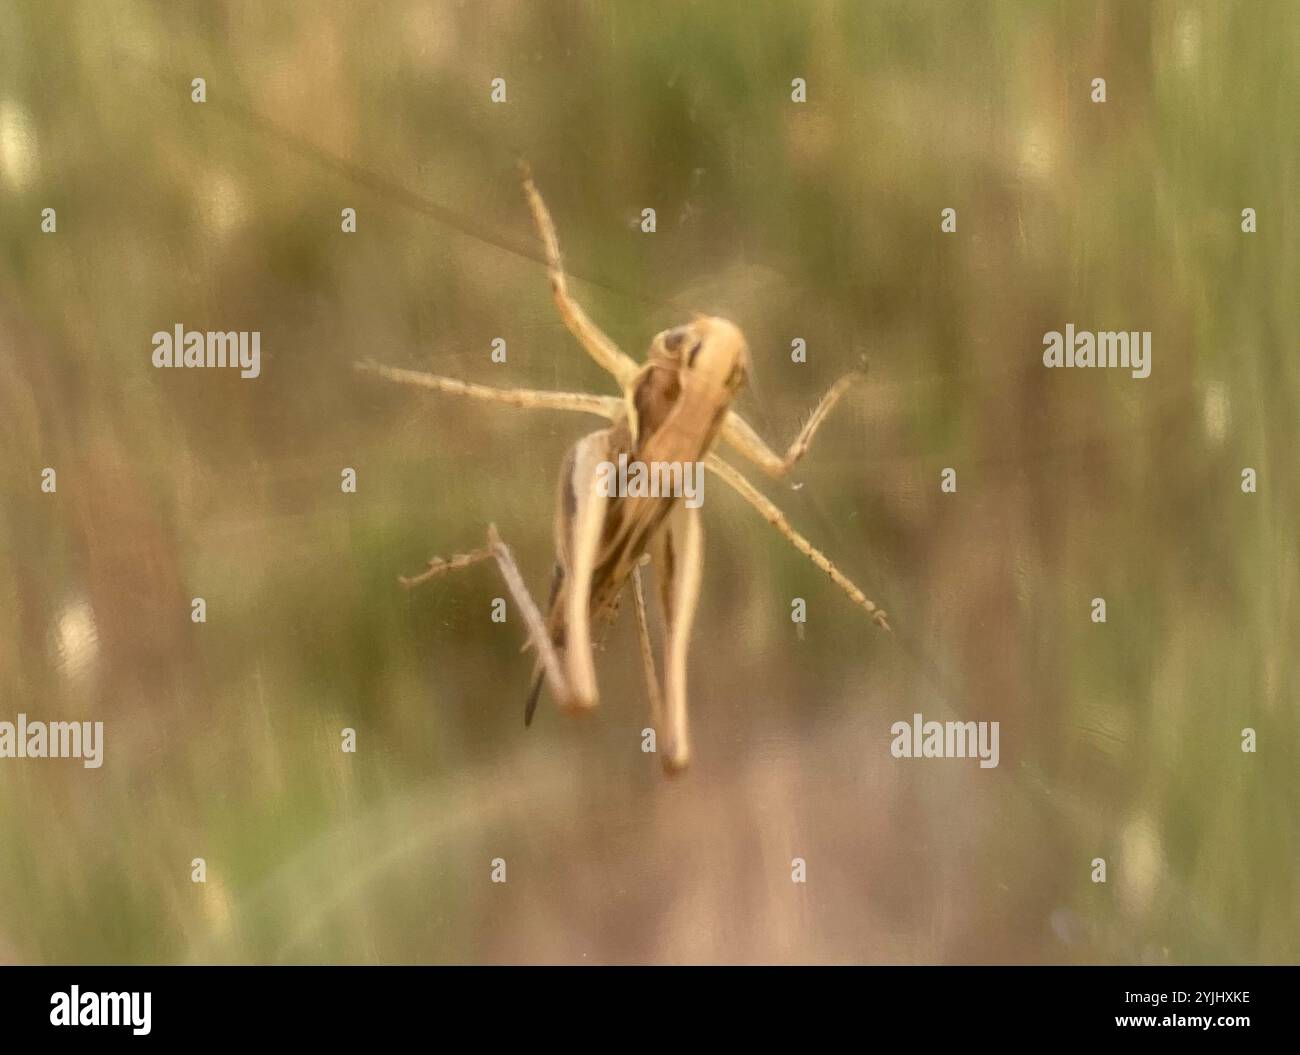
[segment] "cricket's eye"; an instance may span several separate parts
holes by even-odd
[[[674,354],[678,353],[686,336],[686,332],[685,328],[679,328],[668,331],[665,335],[663,339],[664,346],[667,351]]]

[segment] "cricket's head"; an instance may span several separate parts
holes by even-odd
[[[749,367],[749,353],[743,333],[734,323],[720,317],[697,316],[692,322],[660,333],[654,339],[651,349],[651,360],[668,365],[676,365],[682,389],[708,392],[729,402],[745,382]]]

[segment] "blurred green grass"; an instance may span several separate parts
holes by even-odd
[[[27,961],[1293,961],[1297,959],[1297,403],[1299,11],[1291,3],[914,4],[7,4],[0,14],[0,671],[3,712],[106,720],[106,765],[0,763],[0,959]],[[715,485],[706,503],[709,556],[691,674],[696,767],[671,786],[638,750],[645,712],[629,627],[618,625],[600,661],[604,706],[592,722],[519,722],[529,669],[519,627],[486,619],[498,582],[486,566],[405,595],[395,575],[474,544],[494,519],[538,592],[549,567],[553,473],[584,422],[426,399],[355,378],[349,364],[363,356],[491,383],[610,391],[555,318],[512,169],[530,159],[588,309],[631,354],[694,310],[730,314],[749,334],[757,382],[741,409],[783,444],[824,386],[866,352],[871,382],[820,436],[794,490],[773,490],[792,518],[890,613],[898,634],[881,636],[808,565]],[[1003,765],[992,772],[890,759],[888,725],[913,714],[1002,721]],[[1067,323],[1154,331],[1150,380],[1041,370],[1041,334]],[[149,366],[149,334],[174,325],[262,331],[263,376],[254,382]],[[466,218],[452,227],[320,160],[338,157]],[[808,598],[811,618],[802,641],[787,621],[791,596]],[[811,862],[808,889],[788,883],[792,855]],[[937,494],[943,466],[958,467],[959,495]],[[643,237],[632,222],[653,204],[660,231]],[[958,209],[958,235],[938,235],[939,209]],[[57,497],[36,489],[44,465],[59,468]],[[1260,494],[1240,494],[1241,466],[1260,471]],[[1105,628],[1086,618],[1092,596],[1109,599]],[[487,361],[494,336],[508,339],[509,367]],[[358,729],[359,754],[337,752],[341,727]],[[507,77],[509,104],[487,102],[493,76]],[[208,599],[209,623],[188,622],[190,597]],[[341,467],[358,468],[358,494],[339,494]],[[487,882],[494,856],[509,860],[509,884]],[[484,225],[522,257],[464,233]],[[1094,856],[1111,864],[1106,887],[1087,880]],[[1259,730],[1258,755],[1238,750],[1241,727]],[[809,103],[789,103],[791,77],[808,79]],[[338,233],[342,207],[358,209],[358,234]],[[44,207],[58,208],[58,235],[38,233]],[[189,102],[190,77],[207,78],[209,102]],[[1107,104],[1088,101],[1091,77],[1107,77]],[[1258,209],[1259,234],[1239,233],[1244,206]],[[809,363],[789,363],[792,337],[808,340]],[[208,861],[208,884],[188,882],[194,856]]]

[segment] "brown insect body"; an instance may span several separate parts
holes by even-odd
[[[546,625],[558,654],[565,648],[565,618],[578,491],[584,484],[577,470],[586,451],[598,452],[600,460],[615,464],[621,455],[649,465],[660,462],[681,465],[701,462],[714,445],[737,388],[743,383],[749,357],[742,333],[731,321],[702,317],[689,325],[657,335],[645,366],[638,372],[629,402],[633,411],[608,428],[586,435],[569,450],[561,468],[555,527],[557,558],[549,597]],[[650,550],[651,544],[680,499],[680,495],[643,496],[623,495],[609,499],[589,594],[588,615],[594,633],[612,619],[629,577]],[[541,691],[544,672],[539,661],[525,709],[525,723],[530,725]],[[674,566],[671,547],[665,553],[669,581]]]
[[[704,316],[654,337],[646,363],[638,365],[610,341],[569,294],[553,223],[526,170],[523,187],[545,248],[555,304],[567,329],[620,386],[622,398],[584,393],[495,388],[457,379],[365,362],[358,369],[404,384],[501,405],[559,410],[602,416],[610,425],[581,437],[568,452],[561,473],[555,521],[556,563],[545,617],[537,608],[508,549],[490,524],[486,547],[445,560],[433,558],[424,574],[402,580],[408,587],[484,560],[494,558],[516,602],[539,661],[525,713],[530,722],[544,683],[565,710],[595,707],[598,698],[591,635],[607,626],[626,587],[631,581],[652,718],[662,733],[660,752],[666,770],[679,770],[688,764],[686,659],[702,579],[703,541],[700,511],[676,495],[605,494],[599,484],[602,463],[616,464],[622,455],[648,466],[706,466],[817,566],[881,627],[887,628],[885,616],[829,559],[791,526],[781,510],[713,449],[720,439],[775,478],[785,475],[807,450],[819,426],[859,373],[848,374],[830,387],[784,455],[778,454],[730,407],[748,372],[749,353],[740,329],[725,319]],[[647,623],[639,567],[648,554],[653,564],[663,620],[663,699]]]

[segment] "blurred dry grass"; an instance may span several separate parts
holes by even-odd
[[[622,5],[609,3],[5,4],[0,19],[0,713],[107,721],[106,766],[0,762],[0,958],[28,961],[1294,961],[1297,957],[1297,439],[1299,11],[1288,3]],[[548,567],[553,471],[583,423],[420,399],[356,380],[347,366],[363,355],[495,383],[488,342],[507,337],[510,384],[607,389],[555,320],[510,166],[531,159],[590,310],[631,353],[694,309],[732,315],[749,333],[759,382],[744,410],[782,443],[826,383],[865,350],[873,380],[827,428],[783,506],[891,615],[900,632],[884,637],[729,495],[709,491],[705,593],[692,672],[697,766],[671,785],[638,750],[644,711],[629,626],[616,627],[601,665],[604,705],[593,722],[519,722],[528,669],[516,628],[489,623],[490,568],[404,596],[394,576],[477,541],[494,518],[539,590]],[[1041,370],[1041,334],[1068,322],[1154,331],[1154,375],[1146,381]],[[263,331],[263,375],[257,382],[149,367],[149,334],[175,324]],[[889,724],[912,714],[1002,721],[1002,767],[891,760]],[[788,620],[789,597],[807,597],[811,620],[801,641]],[[937,236],[938,209],[958,208],[959,235]],[[661,219],[653,239],[631,225],[647,203]],[[1240,466],[1260,470],[1260,495],[1239,494]],[[938,471],[958,467],[959,495],[938,495]],[[809,104],[787,103],[790,77],[808,78]],[[359,469],[359,494],[338,494],[341,466]],[[43,466],[59,468],[57,497],[36,490]],[[507,77],[509,105],[488,104],[491,77]],[[1105,629],[1085,617],[1096,595],[1111,603]],[[357,756],[337,752],[343,725],[359,729]],[[1243,206],[1259,210],[1260,234],[1238,233]],[[1087,881],[1092,857],[1109,859],[1109,884]],[[1108,78],[1106,106],[1088,103],[1089,79]],[[358,234],[338,234],[341,207],[358,209]],[[808,886],[789,883],[791,857],[808,859]],[[58,208],[58,235],[38,234],[43,207]],[[1237,749],[1244,725],[1260,731],[1257,756]],[[208,625],[187,621],[194,595],[208,599]],[[808,339],[809,364],[788,362],[794,335]],[[192,857],[208,859],[207,886],[188,882]],[[487,882],[495,856],[508,859],[510,882]],[[189,78],[202,75],[210,102],[189,102]]]

